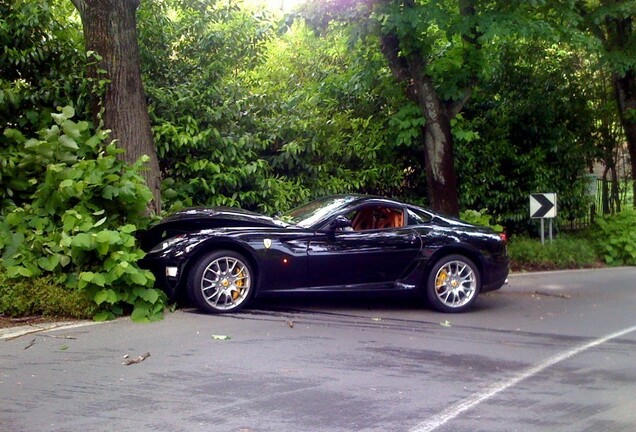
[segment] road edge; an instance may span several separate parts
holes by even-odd
[[[26,335],[33,334],[44,333],[55,330],[65,330],[83,327],[92,325],[101,324],[101,322],[91,321],[64,321],[60,322],[55,322],[29,325],[16,327],[0,328],[0,340],[8,341],[19,338]]]

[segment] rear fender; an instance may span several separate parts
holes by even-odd
[[[430,256],[426,262],[426,269],[424,278],[422,282],[423,283],[434,265],[442,258],[449,255],[461,255],[471,260],[478,268],[480,275],[483,275],[484,265],[481,253],[477,250],[467,245],[451,245],[449,246],[443,247],[437,250]]]

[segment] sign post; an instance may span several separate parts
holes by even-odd
[[[544,240],[545,232],[545,219],[549,219],[549,233],[550,243],[553,239],[553,218],[555,218],[557,214],[557,193],[538,193],[536,194],[531,194],[529,198],[530,202],[530,217],[534,219],[541,219],[541,238],[542,246],[545,242]]]

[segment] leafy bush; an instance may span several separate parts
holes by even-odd
[[[508,249],[512,264],[512,270],[550,270],[595,267],[598,263],[598,257],[593,242],[586,238],[571,237],[563,235],[557,238],[552,242],[547,241],[543,246],[539,240],[525,237],[515,237],[510,240]]]
[[[590,84],[582,74],[578,73],[580,59],[570,51],[533,38],[528,40],[501,41],[497,54],[496,66],[468,102],[453,130],[474,131],[473,140],[463,138],[455,132],[455,154],[461,200],[464,206],[474,208],[486,207],[500,218],[510,233],[530,233],[533,226],[527,223],[528,197],[531,192],[557,192],[559,202],[559,219],[566,221],[587,215],[591,203],[586,198],[587,178],[583,175],[594,157],[595,148],[590,143],[595,112],[586,96]]]
[[[5,272],[0,270],[0,314],[8,316],[26,316],[39,315],[55,317],[88,318],[94,314],[97,308],[94,302],[90,301],[83,291],[71,288],[55,282],[51,276],[47,276],[27,279],[28,278],[12,279],[7,277]]]
[[[324,38],[317,37],[311,29],[297,22],[292,30],[276,38],[277,22],[270,15],[241,2],[228,7],[223,3],[170,2],[144,2],[140,9],[140,42],[145,89],[149,96],[150,113],[163,175],[163,203],[168,210],[195,205],[231,205],[268,213],[283,211],[316,197],[334,193],[357,192],[403,196],[410,192],[421,193],[422,179],[420,137],[423,119],[416,105],[406,104],[402,89],[396,85],[375,40],[352,47],[343,28]],[[352,48],[360,56],[351,56]]]
[[[229,205],[270,213],[284,210],[307,199],[310,193],[301,183],[278,174],[262,156],[263,138],[249,127],[261,106],[246,98],[250,93],[244,81],[237,81],[236,75],[260,62],[265,42],[275,35],[274,23],[269,15],[240,2],[232,5],[216,2],[183,2],[170,0],[165,2],[142,2],[139,12],[140,46],[145,89],[149,96],[150,116],[164,181],[162,195],[164,207],[170,211],[197,205]]]
[[[14,142],[14,151],[5,153],[5,158],[14,169],[0,172],[4,176],[19,175],[32,194],[29,202],[10,205],[0,209],[4,217],[0,223],[0,251],[7,276],[11,278],[36,278],[43,276],[70,289],[76,289],[101,307],[94,318],[100,320],[109,319],[124,313],[125,308],[132,308],[132,319],[143,321],[161,319],[166,295],[153,288],[154,277],[150,272],[139,268],[137,262],[143,255],[134,236],[137,227],[148,223],[144,213],[152,195],[138,172],[144,166],[144,158],[130,168],[116,157],[122,152],[113,142],[106,144],[107,132],[101,130],[91,135],[88,122],[73,122],[74,110],[66,106],[59,114],[52,114],[55,124],[39,132],[37,138],[26,139],[17,129],[6,129],[3,135]],[[24,286],[16,283],[15,289]]]
[[[498,232],[503,232],[505,228],[501,225],[496,223],[494,217],[487,213],[487,209],[482,209],[478,211],[469,209],[461,212],[460,217],[464,221],[478,225],[483,226],[489,227]]]
[[[405,197],[422,191],[413,184],[424,177],[419,161],[422,153],[420,137],[423,121],[416,104],[408,104],[401,88],[396,85],[384,58],[375,48],[377,41],[359,41],[355,43],[348,39],[346,29],[334,27],[320,37],[308,26],[296,22],[291,31],[270,43],[263,64],[241,77],[252,90],[247,98],[246,111],[251,122],[245,126],[261,138],[261,155],[277,175],[290,181],[297,181],[314,197],[337,193],[356,192]],[[293,199],[293,193],[286,198]]]
[[[12,0],[0,2],[0,44],[3,48],[0,52],[0,125],[18,128],[24,133],[31,135],[50,122],[51,107],[68,104],[72,100],[77,110],[88,109],[88,98],[90,81],[85,78],[83,65],[86,61],[86,56],[78,12],[71,2],[56,0]],[[3,139],[0,135],[0,147],[4,147]],[[0,199],[4,189],[0,186]]]
[[[626,210],[618,214],[597,219],[594,234],[595,243],[600,254],[608,265],[636,265],[636,212],[633,210]]]

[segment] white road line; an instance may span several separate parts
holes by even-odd
[[[430,418],[411,429],[411,432],[431,432],[437,429],[460,416],[463,413],[473,408],[479,404],[491,398],[524,380],[531,377],[556,364],[571,358],[583,352],[612,340],[623,336],[632,332],[636,331],[636,325],[598,339],[550,358],[541,363],[523,370],[517,373],[508,379],[495,384],[487,388],[483,391],[471,397],[457,403],[453,403],[451,407]]]

